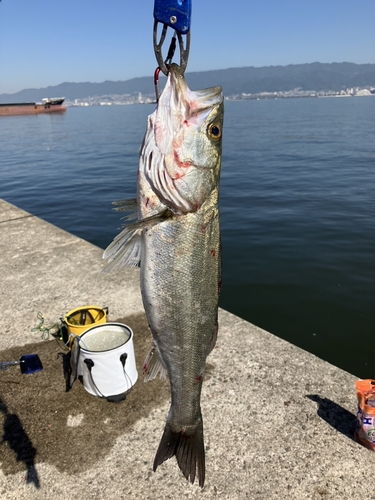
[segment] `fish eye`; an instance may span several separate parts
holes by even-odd
[[[207,130],[208,134],[208,135],[211,139],[216,140],[220,139],[222,134],[220,125],[216,123],[212,123],[210,124],[209,125]]]

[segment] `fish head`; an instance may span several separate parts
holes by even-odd
[[[218,190],[220,172],[222,141],[223,114],[223,101],[222,88],[219,86],[197,91],[190,90],[178,65],[172,63],[167,82],[159,101],[155,115],[152,120],[154,131],[155,148],[157,153],[153,167],[154,172],[149,172],[149,179],[152,187],[164,203],[171,208],[183,213],[195,211],[209,198],[213,191]]]

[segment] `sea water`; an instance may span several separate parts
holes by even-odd
[[[225,111],[220,199],[223,268],[223,281],[220,306],[275,334],[363,378],[375,376],[375,350],[372,345],[375,329],[375,96],[340,99],[295,99],[225,102]],[[147,117],[154,109],[155,105],[133,105],[78,108],[69,108],[65,114],[0,118],[0,197],[56,225],[105,249],[119,231],[121,214],[112,210],[111,201],[135,197],[139,149],[145,132]]]

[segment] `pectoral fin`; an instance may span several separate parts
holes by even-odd
[[[157,214],[130,224],[118,235],[103,253],[103,259],[108,259],[108,262],[101,272],[109,272],[115,269],[118,269],[124,266],[131,267],[136,267],[140,265],[142,250],[142,245],[141,234],[144,229],[152,227],[157,224],[164,221],[173,215],[169,208]]]
[[[111,204],[115,206],[114,210],[115,210],[119,212],[128,212],[129,214],[121,219],[124,220],[128,220],[128,221],[137,219],[137,201],[134,197],[134,199],[128,199],[116,201]]]

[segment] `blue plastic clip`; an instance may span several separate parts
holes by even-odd
[[[154,7],[154,17],[156,21],[167,25],[182,34],[186,34],[190,31],[191,11],[191,0],[155,0]]]

